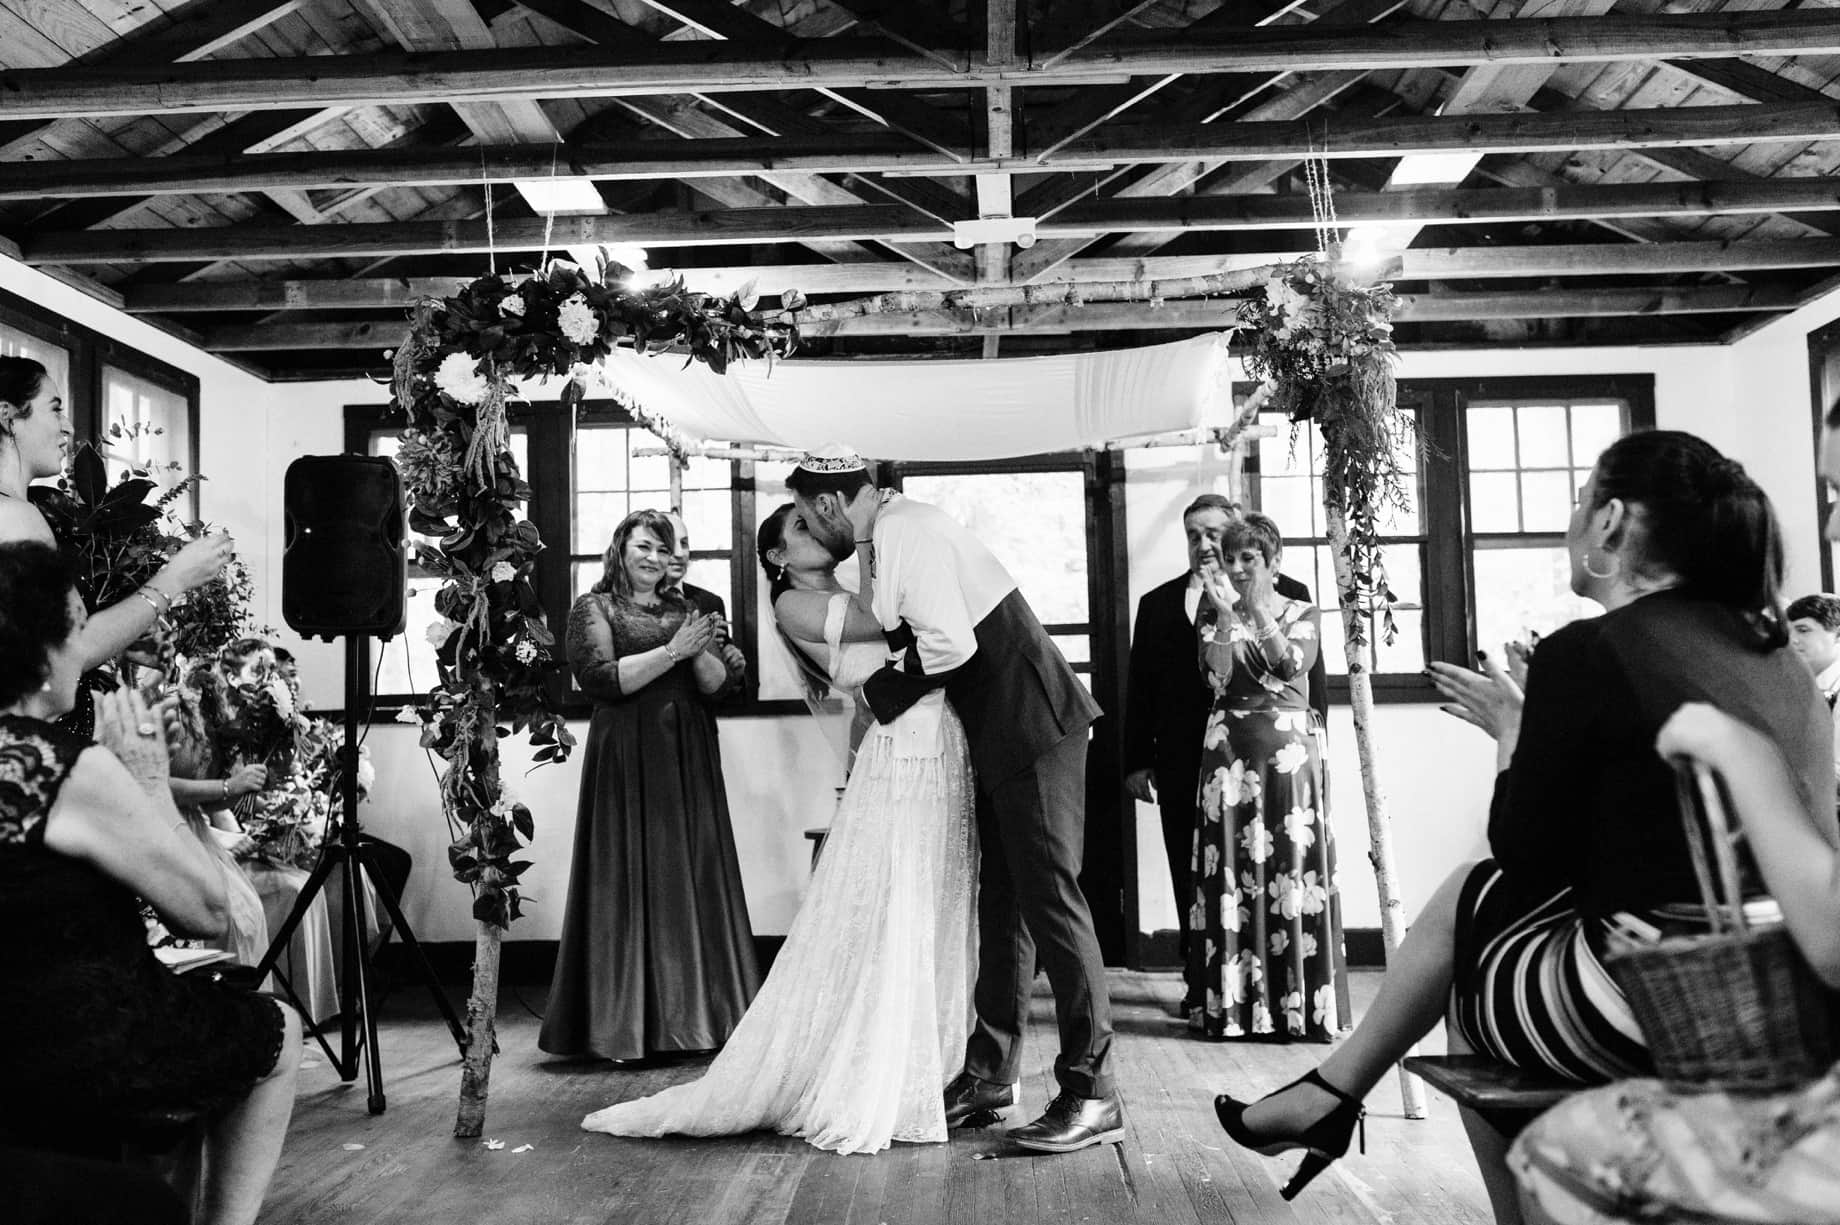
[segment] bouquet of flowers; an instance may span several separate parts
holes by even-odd
[[[61,550],[77,561],[79,592],[91,613],[128,598],[158,573],[178,550],[204,531],[204,524],[178,522],[171,508],[203,478],[192,474],[161,491],[150,470],[129,469],[118,482],[110,484],[106,462],[98,448],[86,441],[76,446],[66,474],[56,487],[34,486],[29,494],[48,523]],[[222,576],[182,597],[170,611],[167,634],[154,633],[157,642],[137,644],[137,654],[156,658],[170,670],[173,657],[204,658],[249,631],[251,586],[246,569],[234,560]],[[116,683],[112,669],[96,669],[84,678],[88,689],[113,689]],[[135,431],[115,425],[110,434],[117,439],[132,437]]]
[[[340,789],[338,751],[341,733],[326,719],[296,715],[291,770],[279,779],[271,770],[270,786],[246,799],[237,808],[245,833],[255,842],[255,857],[277,866],[310,869],[319,854]],[[366,797],[375,778],[367,748],[361,749],[358,770],[358,794]]]

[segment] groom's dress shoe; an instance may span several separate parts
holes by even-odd
[[[1017,1103],[1017,1085],[988,1081],[963,1071],[944,1090],[945,1117],[948,1129],[969,1125],[986,1126],[998,1120],[995,1116],[1001,1111],[1014,1107]]]
[[[1054,1098],[1043,1115],[1032,1123],[1007,1133],[1021,1146],[1033,1150],[1055,1153],[1073,1152],[1095,1144],[1120,1142],[1125,1134],[1121,1103],[1116,1094],[1101,1098],[1083,1098],[1064,1092]]]

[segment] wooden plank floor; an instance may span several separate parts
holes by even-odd
[[[363,1080],[344,1086],[311,1045],[288,1143],[262,1219],[267,1225],[467,1222],[695,1225],[1075,1225],[1297,1222],[1480,1224],[1491,1218],[1453,1106],[1435,1094],[1429,1121],[1403,1119],[1395,1080],[1387,1080],[1370,1100],[1369,1153],[1340,1161],[1292,1205],[1277,1195],[1298,1157],[1266,1159],[1237,1150],[1220,1133],[1210,1105],[1216,1091],[1256,1095],[1293,1079],[1321,1056],[1324,1047],[1203,1043],[1167,1015],[1181,988],[1174,975],[1113,971],[1117,1076],[1127,1106],[1126,1142],[1061,1156],[1023,1154],[995,1131],[959,1133],[946,1145],[899,1145],[875,1157],[827,1155],[793,1139],[763,1133],[717,1140],[624,1140],[579,1131],[578,1120],[588,1111],[701,1074],[702,1062],[635,1071],[553,1060],[536,1050],[536,1022],[508,992],[502,1011],[487,1133],[502,1149],[450,1137],[459,1075],[452,1042],[422,993],[405,984],[384,1007],[381,1041],[389,1109],[379,1118],[366,1113]],[[1044,985],[1033,1010],[1023,1094],[1031,1118],[1052,1095],[1053,1015]],[[1360,972],[1354,981],[1357,1011],[1372,998],[1378,975]],[[523,994],[540,1011],[541,991]]]

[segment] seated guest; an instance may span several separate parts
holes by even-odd
[[[190,833],[170,797],[166,743],[155,716],[132,688],[99,696],[99,745],[79,740],[50,722],[72,707],[84,661],[80,644],[85,613],[70,567],[49,545],[0,544],[0,762],[0,925],[8,935],[0,966],[0,1083],[6,1084],[8,1113],[20,1118],[84,1121],[166,1107],[207,1111],[201,1221],[242,1225],[255,1220],[279,1155],[293,1104],[302,1033],[297,1015],[270,998],[166,970],[146,944],[136,900],[144,897],[173,928],[197,936],[215,935],[227,918],[223,868]]]
[[[1568,1225],[1614,1221],[1840,1222],[1840,1069],[1839,1065],[1806,1087],[1778,1094],[1681,1093],[1655,1080],[1631,1080],[1572,1096],[1541,1117],[1518,1139],[1509,1157],[1525,1204],[1537,1219]],[[1767,735],[1705,703],[1682,705],[1662,728],[1655,747],[1662,756],[1691,758],[1713,767],[1726,782],[1733,813],[1767,891],[1779,903],[1788,932],[1814,971],[1830,986],[1840,988],[1840,843],[1832,805],[1807,793]]]
[[[1840,598],[1824,593],[1802,597],[1792,602],[1787,609],[1791,645],[1814,675],[1817,687],[1824,696],[1831,717],[1840,695]],[[1836,769],[1840,772],[1840,721],[1836,721],[1834,742]]]
[[[1195,621],[1202,597],[1203,561],[1218,556],[1221,537],[1228,526],[1244,517],[1240,505],[1211,492],[1197,497],[1185,510],[1182,521],[1187,544],[1188,571],[1146,593],[1139,603],[1132,634],[1124,724],[1123,766],[1125,787],[1138,801],[1158,803],[1176,905],[1180,951],[1185,964],[1185,995],[1178,1012],[1185,1017],[1204,1004],[1206,990],[1187,964],[1193,891],[1191,869],[1202,739],[1213,697],[1195,654]],[[1319,652],[1308,670],[1308,700],[1319,721],[1326,722],[1327,698],[1323,665]],[[1280,572],[1273,583],[1277,596],[1310,603],[1309,588]]]
[[[1697,907],[1700,895],[1678,814],[1673,772],[1652,750],[1662,721],[1684,702],[1708,702],[1764,732],[1780,748],[1804,795],[1831,795],[1835,773],[1824,707],[1806,668],[1791,654],[1778,596],[1784,555],[1776,518],[1767,497],[1738,465],[1692,434],[1658,430],[1624,436],[1605,450],[1582,489],[1566,534],[1574,591],[1607,609],[1546,636],[1529,662],[1525,698],[1493,659],[1486,675],[1439,663],[1431,671],[1451,710],[1496,738],[1498,769],[1488,828],[1493,859],[1454,872],[1427,904],[1389,965],[1379,993],[1355,1031],[1316,1070],[1254,1103],[1217,1098],[1219,1120],[1236,1143],[1266,1151],[1309,1149],[1286,1194],[1294,1194],[1346,1149],[1362,1113],[1361,1097],[1448,1012],[1449,1048],[1589,1085],[1645,1072],[1651,1067],[1630,1007],[1600,964],[1611,917],[1620,911],[1665,928],[1668,908]],[[1464,1120],[1499,1222],[1520,1220],[1500,1134],[1466,1110]]]

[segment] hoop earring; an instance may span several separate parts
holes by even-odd
[[[1585,552],[1582,561],[1583,569],[1589,576],[1599,580],[1606,580],[1616,577],[1620,569],[1620,563],[1615,554],[1606,550],[1603,554],[1609,563],[1608,569],[1601,572],[1591,566],[1591,555],[1595,550],[1588,548]]]

